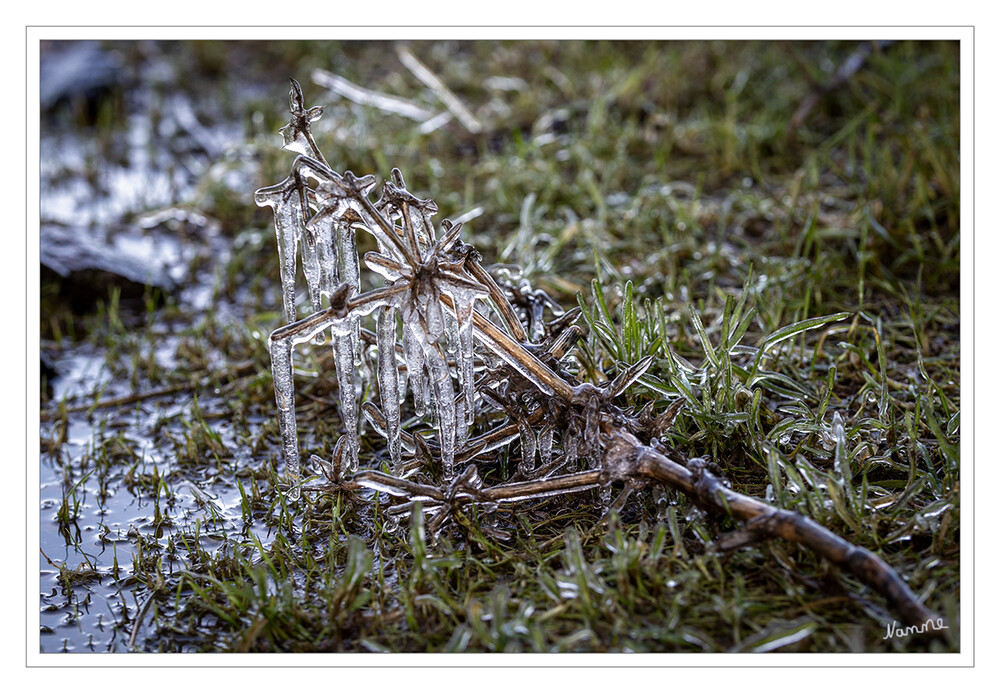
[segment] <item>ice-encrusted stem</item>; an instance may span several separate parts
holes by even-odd
[[[283,148],[303,154],[311,155],[325,164],[325,159],[316,144],[311,133],[310,123],[314,122],[320,118],[324,110],[322,106],[305,109],[303,94],[299,84],[294,78],[290,78],[291,86],[289,93],[289,112],[291,116],[289,123],[278,130],[283,135],[284,143]]]
[[[520,373],[537,387],[543,394],[556,395],[568,401],[573,400],[577,390],[548,367],[520,344],[509,337],[476,311],[472,312],[476,332],[484,346]]]
[[[518,342],[528,342],[528,337],[515,312],[503,292],[489,273],[480,263],[477,258],[473,257],[467,261],[466,265],[472,277],[488,288],[491,303],[508,331]]]
[[[918,626],[932,620],[939,621],[940,617],[928,609],[900,576],[880,557],[864,548],[854,545],[802,514],[774,507],[765,502],[730,489],[701,465],[693,465],[691,460],[676,460],[653,447],[643,445],[633,434],[604,425],[605,440],[601,473],[603,484],[615,480],[655,481],[679,490],[696,501],[701,506],[746,521],[744,528],[719,541],[714,548],[734,548],[766,538],[781,538],[809,548],[885,596],[907,624]]]
[[[415,257],[413,251],[405,244],[395,228],[379,211],[367,197],[362,196],[357,198],[359,205],[358,209],[366,228],[377,240],[383,253],[389,254],[404,262],[408,267],[415,267],[419,265],[419,257]]]

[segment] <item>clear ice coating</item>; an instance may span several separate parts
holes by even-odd
[[[538,438],[538,448],[541,466],[546,468],[552,460],[552,450],[553,446],[555,429],[551,424],[545,424],[539,433]]]
[[[430,389],[424,363],[424,353],[421,341],[421,336],[412,323],[404,322],[403,327],[403,341],[404,357],[406,361],[407,382],[410,390],[416,415],[423,416],[430,410]]]
[[[473,424],[475,411],[474,404],[475,399],[474,350],[474,338],[472,312],[475,300],[480,297],[473,292],[453,291],[452,296],[454,303],[457,322],[458,360],[465,405],[464,410],[464,422],[468,426]]]
[[[292,355],[293,343],[287,340],[279,341],[270,340],[269,349],[271,355],[274,387],[278,411],[279,427],[281,434],[286,473],[292,485],[289,496],[292,500],[297,500],[299,496],[298,482],[300,477],[300,469],[296,421],[294,409],[294,384],[292,376]]]
[[[477,301],[489,300],[495,309],[500,291],[477,263],[474,251],[460,241],[461,225],[444,220],[438,233],[430,219],[439,210],[434,200],[418,198],[407,190],[401,172],[394,168],[377,201],[368,198],[376,188],[375,177],[334,172],[316,147],[309,126],[322,115],[322,108],[305,108],[300,87],[293,79],[289,99],[291,119],[281,130],[285,148],[298,153],[284,182],[256,191],[255,202],[273,208],[286,325],[274,331],[269,341],[283,450],[288,475],[294,484],[300,474],[295,412],[293,373],[293,347],[311,340],[322,344],[324,331],[330,329],[345,438],[343,451],[344,473],[353,474],[359,465],[360,374],[363,369],[361,321],[374,313],[378,361],[376,374],[381,412],[376,430],[386,437],[393,471],[402,473],[403,435],[401,424],[403,399],[408,389],[417,416],[430,420],[436,427],[444,479],[454,479],[456,450],[467,443],[476,415],[476,359],[488,364],[487,352],[477,354],[477,338],[484,338],[474,325]],[[375,239],[379,251],[366,253],[365,265],[385,280],[385,287],[363,292],[356,233],[365,231]],[[296,275],[300,261],[312,314],[297,320]],[[401,346],[406,379],[400,375],[397,345]],[[534,435],[529,442],[522,443],[534,462]],[[489,341],[491,357],[498,351],[496,343]]]
[[[519,418],[517,422],[520,436],[522,459],[518,469],[524,477],[530,477],[535,468],[535,460],[537,440],[531,427],[524,418]]]
[[[300,475],[300,461],[298,448],[295,410],[293,364],[293,350],[295,345],[309,341],[324,330],[330,325],[329,320],[305,319],[274,331],[269,338],[268,347],[272,362],[272,376],[279,416],[279,425],[286,468],[286,473],[292,485],[289,496],[293,501],[299,497],[298,483]]]
[[[428,376],[433,386],[436,409],[443,474],[446,481],[450,481],[454,474],[454,460],[457,431],[457,423],[455,394],[447,362],[436,343],[425,342],[425,363],[427,364]]]

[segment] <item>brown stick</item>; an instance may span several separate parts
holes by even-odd
[[[753,535],[778,537],[807,547],[884,595],[908,625],[920,626],[932,620],[939,621],[940,617],[922,604],[903,579],[883,560],[868,550],[854,545],[801,514],[776,508],[764,502],[729,489],[705,469],[691,470],[650,447],[642,444],[633,435],[619,429],[612,429],[606,435],[611,439],[605,449],[604,471],[610,480],[638,478],[657,481],[682,491],[704,507],[729,514],[747,522],[747,528]]]

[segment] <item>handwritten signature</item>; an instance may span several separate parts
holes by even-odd
[[[887,625],[887,630],[886,634],[883,638],[883,640],[893,637],[901,637],[916,634],[926,633],[929,630],[938,630],[949,629],[941,617],[936,619],[929,619],[920,625],[908,626],[905,628],[899,627],[896,621],[893,621],[891,625]]]

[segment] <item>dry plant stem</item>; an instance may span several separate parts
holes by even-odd
[[[64,410],[68,413],[73,413],[125,405],[189,390],[195,390],[200,386],[192,382],[184,382],[151,390],[69,407]],[[256,372],[256,364],[252,359],[238,363],[218,376],[219,381],[230,383],[236,378]],[[41,412],[41,420],[48,421],[58,417],[59,413],[57,410]]]
[[[680,490],[704,507],[726,513],[747,522],[747,528],[753,536],[781,538],[805,546],[854,576],[886,597],[890,603],[908,625],[919,626],[930,620],[938,620],[939,616],[926,608],[898,574],[883,560],[868,550],[854,545],[801,514],[776,508],[764,502],[729,489],[706,470],[693,471],[652,448],[642,444],[632,435],[617,428],[605,434],[610,438],[605,450],[604,471],[614,479],[634,479],[653,480]]]
[[[508,502],[528,500],[535,498],[543,498],[568,492],[577,492],[595,488],[602,485],[602,474],[600,470],[589,470],[546,479],[511,483],[483,489],[483,494],[490,500],[498,502]]]
[[[363,88],[352,83],[341,76],[321,69],[314,69],[311,73],[312,80],[317,84],[330,90],[339,95],[359,104],[371,106],[386,112],[403,116],[413,120],[423,122],[434,116],[433,112],[412,101]]]
[[[520,372],[529,371],[531,375],[552,391],[548,394],[553,393],[565,400],[571,401],[576,393],[575,389],[520,344],[509,337],[479,313],[473,312],[474,327],[483,344],[499,357]],[[448,297],[444,297],[446,305],[450,308]]]
[[[396,52],[401,62],[422,82],[432,90],[445,105],[450,112],[454,114],[468,131],[473,134],[479,133],[482,129],[482,125],[444,83],[404,46],[399,46]]]

